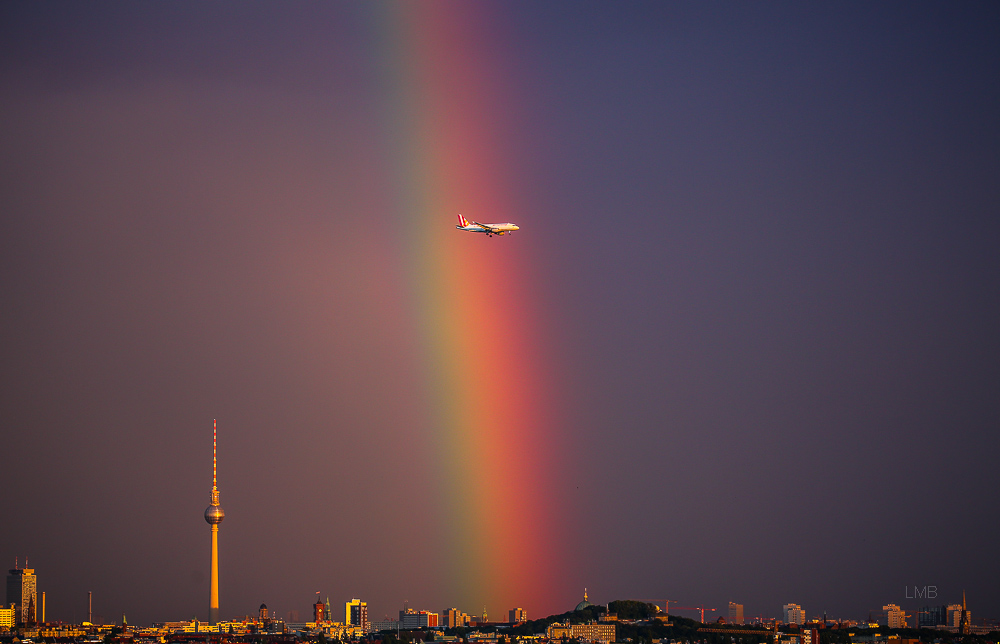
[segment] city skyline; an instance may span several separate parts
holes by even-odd
[[[722,620],[731,625],[779,623],[799,626],[814,622],[833,623],[852,622],[862,626],[867,623],[880,624],[890,629],[944,626],[962,629],[967,624],[977,626],[966,607],[965,590],[961,596],[961,603],[952,603],[939,597],[935,587],[932,596],[906,597],[921,600],[905,607],[892,603],[882,607],[874,616],[869,608],[867,619],[862,616],[829,615],[825,612],[810,614],[799,604],[784,604],[778,612],[778,618],[765,612],[744,618],[744,604],[728,601],[728,612],[708,606],[695,607],[670,605],[663,600],[635,600],[624,598],[609,601],[637,601],[649,603],[664,614],[686,616],[702,611],[698,622],[711,623]],[[480,623],[522,623],[527,620],[527,612],[521,607],[510,608],[499,622],[487,620],[487,607],[483,607],[482,618],[455,608],[446,608],[439,611],[410,608],[408,600],[403,600],[398,621],[401,629],[443,628]],[[45,622],[38,615],[38,593],[42,596],[41,610],[44,617],[45,591],[37,590],[37,579],[34,569],[19,568],[15,561],[15,568],[9,570],[7,578],[7,605],[19,615],[20,624],[30,621]],[[310,612],[288,607],[284,617],[281,609],[261,603],[257,610],[225,616],[212,613],[215,601],[210,603],[206,625],[243,619],[258,613],[262,620],[267,618],[292,623],[308,622],[303,616]],[[397,623],[386,611],[385,619],[369,617],[367,602],[357,598],[345,601],[344,626],[366,629],[373,624]],[[320,591],[316,591],[316,602],[309,605],[314,621],[339,621],[331,607],[329,595],[323,603]],[[87,622],[93,621],[92,592],[87,592]],[[594,605],[588,601],[588,591],[584,589],[583,600],[575,605],[575,610]],[[982,621],[1000,628],[1000,618],[987,617]],[[210,567],[215,568],[217,564],[216,546],[213,538],[213,555]],[[218,600],[217,584],[213,583],[210,594],[213,600]],[[16,597],[31,597],[27,604],[17,601]],[[71,620],[56,619],[51,622],[79,623]],[[159,616],[156,621],[177,621]],[[117,623],[97,620],[95,624]],[[705,610],[711,611],[705,620]]]
[[[889,605],[919,609],[929,588],[954,605],[965,589],[977,620],[1000,605],[995,545],[1000,363],[1000,156],[1000,4],[505,3],[504,2],[263,4],[7,2],[0,11],[0,426],[6,455],[0,485],[8,495],[0,555],[31,559],[49,618],[81,622],[92,590],[95,614],[147,623],[158,617],[208,617],[213,573],[204,521],[208,422],[217,417],[223,436],[226,531],[217,537],[219,616],[253,612],[260,603],[309,615],[313,592],[366,602],[372,616],[393,615],[401,604],[500,616],[519,606],[531,617],[562,613],[588,587],[593,602],[663,597],[726,616],[729,602],[743,604],[745,621],[795,602],[808,612],[858,618]],[[519,232],[500,238],[466,234],[454,228],[458,213],[476,221],[517,222]]]

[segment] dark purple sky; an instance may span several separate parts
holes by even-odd
[[[593,600],[671,598],[688,605],[743,602],[748,615],[779,615],[782,603],[856,619],[892,601],[914,609],[905,587],[934,585],[946,603],[967,591],[974,617],[1000,617],[997,559],[1000,399],[1000,16],[996,3],[547,3],[482,3],[480,56],[496,74],[477,81],[507,99],[503,109],[468,116],[501,135],[510,202],[525,209],[495,217],[523,223],[519,236],[491,242],[521,244],[536,260],[534,316],[556,331],[548,348],[565,458],[553,512],[575,517],[556,584],[566,595],[527,609],[531,617],[569,609],[586,585]],[[339,604],[353,596],[368,600],[373,618],[410,606],[479,612],[484,598],[451,596],[437,566],[443,558],[428,437],[410,421],[423,408],[400,251],[409,240],[399,213],[379,211],[387,193],[386,90],[376,73],[389,54],[377,35],[381,12],[366,4],[8,3],[0,6],[0,421],[3,435],[1,558],[28,557],[48,595],[50,619],[81,620],[92,589],[98,614],[140,623],[207,615],[209,444],[212,418],[220,419],[224,616],[253,612],[260,602],[305,614],[316,589]],[[441,235],[454,235],[454,212],[442,212]],[[488,608],[497,616],[518,603],[506,596]]]

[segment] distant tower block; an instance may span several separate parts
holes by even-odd
[[[211,525],[212,542],[211,551],[211,577],[209,623],[213,625],[218,624],[219,608],[218,567],[218,527],[225,515],[219,503],[219,491],[217,487],[217,424],[213,419],[213,483],[210,504],[204,514],[206,522]]]
[[[15,569],[10,569],[6,582],[6,605],[16,605],[15,619],[18,626],[34,625],[37,621],[36,607],[37,583],[34,569],[26,568],[19,568],[16,560]]]
[[[728,611],[728,619],[730,624],[734,624],[743,625],[744,623],[743,605],[733,602],[729,602]]]

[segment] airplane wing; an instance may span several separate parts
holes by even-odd
[[[480,227],[490,233],[496,234],[500,232],[496,229],[486,224],[483,224],[475,221],[471,221],[469,222]]]

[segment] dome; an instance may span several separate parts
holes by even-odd
[[[205,520],[210,524],[217,524],[221,523],[225,515],[221,507],[217,505],[210,505],[205,512]]]
[[[260,606],[259,610],[263,610],[267,609],[267,607],[265,603],[262,603]]]
[[[577,604],[574,610],[578,611],[594,606],[588,600],[587,590],[585,589],[583,601]]]

